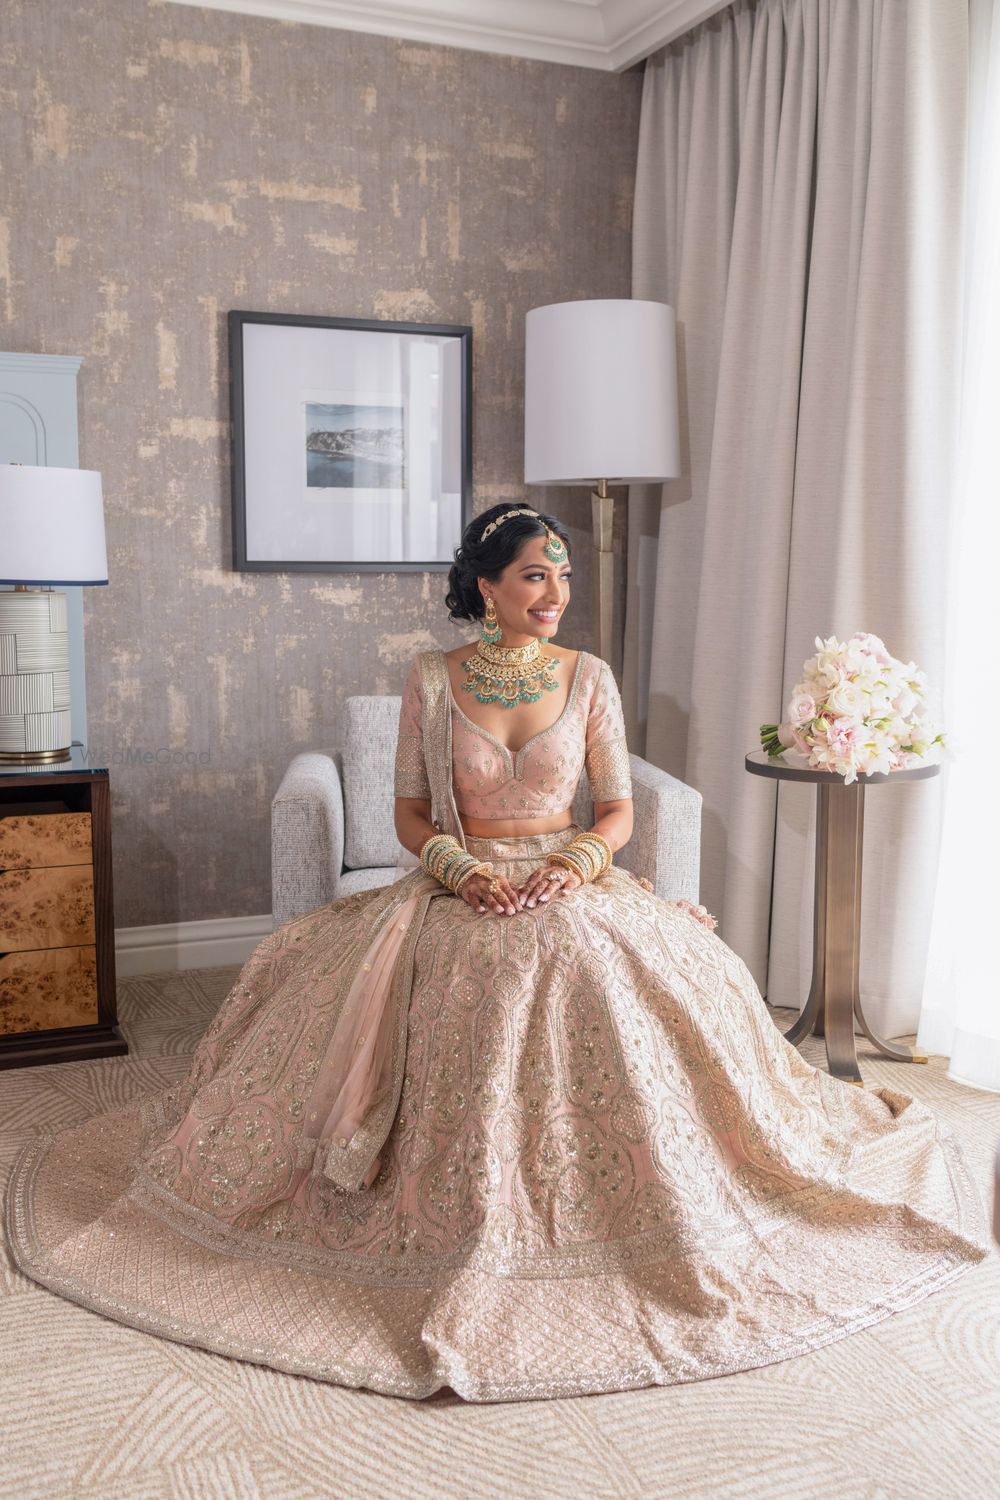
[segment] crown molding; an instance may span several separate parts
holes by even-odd
[[[606,25],[610,60],[603,66],[613,71],[622,71],[688,32],[710,16],[726,8],[732,0],[658,0],[598,0]]]
[[[270,18],[289,23],[317,25],[620,73],[724,7],[730,0],[170,0],[170,3]]]

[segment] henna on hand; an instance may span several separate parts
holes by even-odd
[[[568,870],[561,866],[543,866],[528,876],[518,890],[526,906],[533,907],[538,903],[545,903],[553,896],[576,889],[583,884],[582,878],[577,874]]]

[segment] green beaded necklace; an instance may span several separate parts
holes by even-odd
[[[505,707],[515,707],[518,703],[539,701],[545,691],[551,691],[559,685],[555,672],[559,658],[541,653],[540,645],[547,642],[545,637],[524,647],[507,647],[479,644],[475,655],[460,662],[468,675],[461,687],[483,704],[497,703]],[[533,652],[529,658],[522,653]]]

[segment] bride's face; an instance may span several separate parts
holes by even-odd
[[[572,570],[568,559],[557,565],[545,555],[546,536],[539,536],[526,542],[518,555],[495,582],[483,580],[486,591],[494,600],[499,623],[505,634],[553,637],[569,601]]]

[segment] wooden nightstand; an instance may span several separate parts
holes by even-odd
[[[129,1050],[117,1027],[109,782],[108,769],[89,765],[75,746],[69,761],[23,765],[0,762],[0,1068],[124,1054]]]

